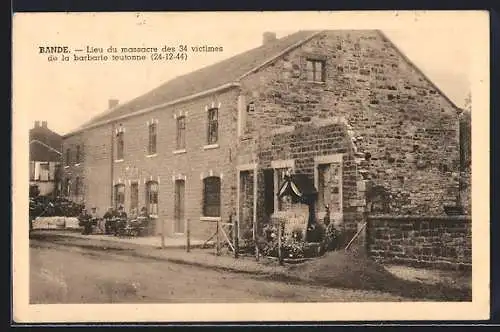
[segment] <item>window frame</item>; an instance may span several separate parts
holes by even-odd
[[[50,162],[40,162],[39,164],[38,181],[42,181],[46,182],[51,181],[50,174]],[[46,179],[42,179],[42,170],[46,171],[46,175],[47,175]],[[44,166],[46,166],[46,169],[43,169]]]
[[[222,180],[220,176],[214,176],[216,175],[203,178],[202,207],[202,218],[221,218],[222,202]],[[209,193],[208,190],[212,185],[211,189],[216,188],[216,190]],[[217,181],[211,184],[210,181]],[[210,210],[214,209],[215,213]],[[218,186],[218,190],[217,190],[216,186]],[[216,196],[214,200],[215,194]]]
[[[150,180],[152,181],[147,181],[145,185],[145,203],[148,215],[152,217],[157,218],[159,213],[159,182],[154,180]],[[151,191],[151,189],[154,185],[156,187],[156,191]],[[155,202],[151,202],[151,201],[152,196],[153,197]],[[154,207],[154,209],[152,209],[152,204]],[[153,196],[152,193],[156,193]]]
[[[130,211],[135,208],[136,209],[140,208],[139,207],[139,183],[138,181],[134,181],[130,183],[130,196],[129,209]],[[134,189],[135,187],[135,191]],[[135,192],[135,196],[134,194]],[[135,202],[135,206],[134,204]]]
[[[326,79],[326,74],[325,70],[326,64],[326,60],[322,59],[308,58],[306,58],[305,67],[306,79],[308,82],[321,83],[325,83]],[[317,67],[318,63],[320,66],[319,70]],[[312,78],[311,79],[310,74],[312,74]],[[312,68],[309,68],[311,64]]]
[[[114,201],[113,201],[115,209],[118,209],[120,205],[123,206],[125,205],[125,196],[126,188],[125,184],[121,183],[118,183],[114,185]],[[119,192],[118,188],[119,189],[120,189],[123,188],[123,192]],[[120,203],[118,199],[120,197],[122,197],[121,201]]]
[[[80,164],[81,154],[81,148],[79,144],[78,146],[77,144],[76,149],[75,164]]]
[[[157,144],[158,130],[158,126],[157,122],[153,121],[152,123],[149,123],[148,128],[148,155],[153,155],[157,154]]]
[[[66,155],[65,166],[69,166],[71,162],[71,152],[70,148],[66,148]]]
[[[176,118],[176,149],[179,150],[185,150],[186,148],[186,117],[187,116],[183,115]]]
[[[213,145],[218,144],[219,140],[219,108],[217,107],[212,107],[207,110],[207,145]],[[215,117],[211,115],[215,113]]]

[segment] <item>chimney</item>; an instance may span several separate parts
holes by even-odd
[[[42,121],[42,128],[47,128],[47,121]]]
[[[108,109],[112,109],[118,105],[119,101],[120,100],[114,99],[110,99],[108,102]]]
[[[272,32],[264,32],[263,35],[263,45],[267,45],[269,43],[273,42],[277,39],[276,37],[276,33]]]
[[[40,121],[35,121],[34,126],[34,128],[39,128],[40,126]]]

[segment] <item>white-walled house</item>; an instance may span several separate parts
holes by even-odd
[[[36,120],[34,128],[30,129],[30,173],[29,178],[30,186],[34,185],[38,186],[40,195],[47,195],[56,194],[60,191],[59,177],[61,161],[61,153],[62,139],[60,135],[54,132],[47,127],[47,121],[40,122]]]

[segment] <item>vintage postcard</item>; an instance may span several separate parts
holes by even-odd
[[[17,323],[276,321],[473,320],[489,318],[489,17],[487,12],[375,12],[19,13],[13,17],[13,316]]]

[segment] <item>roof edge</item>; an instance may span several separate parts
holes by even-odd
[[[255,73],[267,65],[273,62],[284,55],[285,54],[297,48],[327,30],[322,30],[312,33],[312,35],[307,37],[300,41],[286,48],[274,56],[266,60],[261,64],[255,67],[238,78],[238,81],[254,73]]]
[[[62,152],[50,146],[39,140],[35,139],[34,139],[30,141],[29,144],[36,143],[37,143],[44,146],[50,150],[54,151],[55,152],[60,155],[62,155]]]
[[[211,89],[205,90],[200,92],[176,99],[171,101],[146,108],[130,113],[120,116],[116,117],[106,120],[97,122],[81,128],[75,130],[62,136],[63,138],[67,138],[77,134],[85,130],[96,128],[113,122],[119,120],[125,119],[139,115],[145,114],[164,107],[171,106],[176,104],[194,99],[205,96],[212,93],[240,86],[240,82],[230,82]]]
[[[374,30],[391,44],[391,45],[402,58],[412,67],[435,89],[436,89],[455,110],[457,112],[459,112],[460,108],[432,81],[413,61],[409,59],[406,55],[383,31],[379,30]]]

